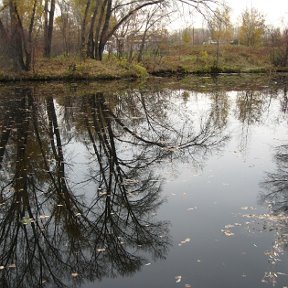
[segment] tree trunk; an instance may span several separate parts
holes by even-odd
[[[28,72],[31,68],[32,57],[33,45],[32,36],[34,25],[35,20],[36,8],[38,0],[34,0],[34,1],[31,18],[30,21],[28,35],[28,46],[26,50],[25,48],[26,60],[26,70],[28,70]]]
[[[58,0],[58,4],[60,8],[61,16],[61,20],[62,24],[61,26],[61,30],[63,41],[63,46],[64,54],[65,56],[69,55],[70,50],[69,52],[68,37],[68,29],[67,29],[69,21],[69,17],[67,12],[67,8],[64,6],[66,5],[63,1],[60,5],[60,3]]]
[[[147,6],[152,5],[160,4],[164,2],[164,0],[157,0],[145,1],[141,4],[128,12],[125,16],[121,18],[119,22],[117,22],[114,26],[109,29],[110,20],[112,15],[112,0],[105,0],[105,2],[103,3],[107,3],[105,22],[104,21],[103,27],[101,31],[99,45],[96,50],[96,59],[98,60],[102,60],[102,57],[105,46],[107,42],[112,36],[118,28],[134,14],[141,9]],[[105,4],[101,7],[105,9]],[[97,45],[97,43],[95,40],[95,44]]]
[[[85,58],[87,53],[86,52],[86,47],[85,49],[86,41],[86,24],[88,15],[89,7],[90,9],[91,0],[87,0],[87,1],[86,5],[83,19],[81,27],[81,41],[80,45],[81,49],[81,55],[84,59]]]
[[[105,19],[101,33],[100,38],[98,50],[99,55],[99,60],[102,60],[102,58],[105,46],[109,38],[107,37],[109,30],[109,26],[112,13],[112,0],[107,0],[106,16]]]
[[[94,44],[95,48],[95,56],[96,60],[101,60],[102,58],[102,54],[100,55],[99,51],[100,41],[103,29],[102,30],[102,25],[105,13],[105,11],[107,11],[106,7],[107,3],[108,0],[104,0],[103,4],[102,2],[101,10],[99,18],[96,29],[95,36],[95,40]]]
[[[87,45],[87,56],[91,58],[95,58],[95,47],[94,32],[96,20],[97,13],[98,15],[100,1],[97,1],[94,9],[93,14],[90,25],[88,40]]]
[[[142,57],[145,45],[147,33],[147,30],[145,30],[142,37],[140,46],[138,54],[137,61],[140,62],[142,61]]]
[[[0,38],[2,43],[3,41],[3,44],[6,44],[8,40],[8,36],[5,28],[0,18]]]
[[[284,31],[285,47],[286,45],[285,49],[285,53],[284,60],[283,63],[285,68],[286,67],[288,66],[288,30],[286,30]]]
[[[44,11],[45,15],[44,26],[44,57],[51,57],[51,53],[52,39],[54,23],[55,4],[55,0],[51,0],[50,5],[50,9],[48,12],[48,0],[45,0]]]
[[[24,61],[23,44],[24,46],[23,39],[23,34],[21,30],[22,25],[19,23],[19,19],[17,9],[15,4],[14,1],[10,0],[9,3],[10,12],[11,24],[11,55],[13,60],[14,70],[16,71],[27,70]]]
[[[9,39],[5,28],[0,18],[0,53],[5,57],[9,57]]]

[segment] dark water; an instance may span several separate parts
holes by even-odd
[[[217,79],[203,78],[160,80],[139,84],[119,83],[89,83],[4,85],[0,86],[0,259],[0,287],[187,287],[228,287],[288,287],[288,109],[287,78],[231,77]]]

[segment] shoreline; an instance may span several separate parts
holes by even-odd
[[[71,74],[64,74],[48,75],[34,74],[30,72],[26,73],[14,74],[0,74],[0,83],[17,82],[50,82],[65,81],[69,82],[74,81],[111,81],[120,80],[127,81],[131,80],[132,81],[142,79],[157,77],[161,77],[165,78],[174,77],[201,76],[236,75],[247,75],[251,74],[258,75],[262,74],[266,75],[286,73],[288,74],[288,67],[284,67],[272,69],[259,68],[242,70],[225,69],[223,72],[221,69],[213,71],[208,72],[204,70],[191,71],[173,70],[161,70],[148,72],[144,75],[139,75],[130,71],[126,73],[121,73],[117,75],[113,74],[87,75],[77,73]]]

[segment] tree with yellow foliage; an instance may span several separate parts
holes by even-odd
[[[252,9],[246,9],[242,14],[242,21],[239,32],[239,37],[240,43],[244,45],[253,47],[261,45],[263,36],[265,31],[265,19],[263,15],[256,9],[254,8],[250,8]]]

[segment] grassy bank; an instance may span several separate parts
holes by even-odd
[[[248,73],[283,72],[288,72],[288,67],[277,67],[273,65],[272,50],[265,47],[261,47],[255,48],[237,45],[220,45],[218,48],[217,45],[197,45],[199,46],[182,47],[184,46],[175,47],[163,55],[144,57],[143,64],[149,72],[149,73],[158,75],[165,74],[187,74],[194,73],[198,74],[205,73]]]
[[[16,73],[4,67],[0,68],[0,81],[8,81],[19,80],[36,81],[59,80],[104,80],[127,79],[146,78],[149,74],[165,76],[212,73],[261,73],[288,72],[288,67],[275,67],[271,58],[271,49],[261,47],[259,48],[231,45],[220,45],[219,49],[214,45],[201,45],[189,47],[175,47],[164,54],[150,54],[144,55],[141,65],[136,63],[130,63],[125,59],[119,59],[112,55],[106,56],[102,62],[91,59],[87,59],[84,61],[77,57],[68,57],[60,56],[50,59],[38,58],[34,60],[31,71],[27,72]]]
[[[140,65],[133,63],[129,63],[125,60],[106,59],[102,62],[91,59],[82,60],[77,57],[69,57],[59,56],[51,59],[39,58],[34,60],[31,71],[27,72],[16,73],[8,69],[0,69],[0,81],[11,81],[16,80],[37,81],[60,80],[105,80],[128,79],[144,78],[148,76],[146,69]]]

